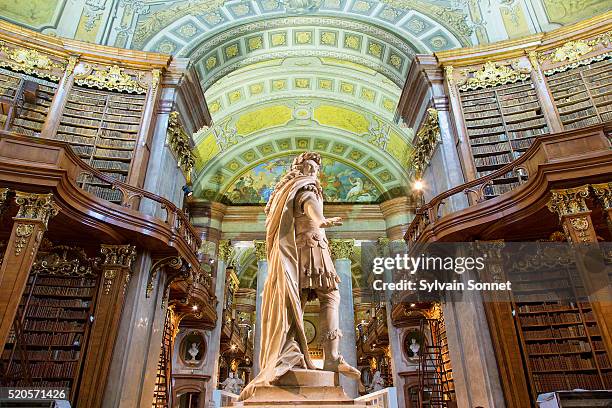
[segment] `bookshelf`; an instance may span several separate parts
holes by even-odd
[[[74,85],[67,99],[55,138],[70,143],[75,153],[91,166],[120,181],[126,182],[132,160],[144,109],[145,95],[131,95],[91,89]],[[89,175],[84,175],[80,180],[83,188],[99,197],[112,202],[121,202],[121,193],[117,190],[113,190],[109,184]]]
[[[0,68],[0,123],[5,129],[15,131],[19,133],[37,137],[39,136],[57,87],[54,83],[23,74],[16,73],[5,69]],[[9,120],[8,124],[6,123],[9,115],[13,116]],[[14,111],[10,113],[11,106]]]
[[[610,57],[606,59],[560,72],[547,72],[547,82],[563,125],[566,130],[579,128],[612,120],[612,59]]]
[[[597,322],[594,317],[583,286],[577,276],[577,270],[559,260],[557,265],[544,266],[536,262],[521,270],[515,271],[508,276],[513,282],[512,294],[515,323],[520,341],[520,346],[526,363],[532,396],[533,400],[541,393],[579,388],[584,389],[612,389],[612,366],[605,350]]]
[[[549,132],[548,126],[543,114],[534,86],[531,81],[525,80],[516,82],[479,89],[460,90],[459,92],[465,126],[469,140],[470,149],[476,170],[476,178],[484,177],[516,159],[529,148],[537,136]],[[517,174],[508,173],[502,177],[495,179],[492,185],[486,187],[484,192],[487,199],[500,195],[515,188],[519,182]]]
[[[3,386],[15,386],[56,387],[69,388],[72,401],[78,390],[78,382],[84,359],[84,353],[95,305],[98,279],[93,273],[79,276],[75,273],[75,269],[56,274],[44,269],[30,273],[15,323],[1,357],[5,372]]]

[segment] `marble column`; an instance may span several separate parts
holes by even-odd
[[[218,380],[220,345],[221,333],[223,325],[223,308],[225,301],[224,297],[225,293],[226,269],[231,249],[230,242],[226,240],[219,241],[217,253],[217,268],[215,282],[215,295],[217,299],[216,311],[217,315],[217,319],[215,327],[212,331],[207,332],[207,342],[208,346],[206,352],[204,366],[204,373],[210,376],[210,380],[206,383],[206,407],[212,400],[214,391],[217,387]]]
[[[350,366],[357,367],[357,356],[353,296],[351,263],[350,256],[351,256],[355,245],[354,240],[339,240],[330,240],[330,248],[337,273],[341,281],[339,288],[341,298],[339,312],[341,317],[340,322],[340,329],[343,334],[340,344],[340,353]],[[354,398],[359,397],[357,381],[348,378],[344,376],[340,376],[340,383],[349,397]]]
[[[262,297],[264,285],[268,272],[268,267],[266,253],[266,245],[265,241],[254,241],[255,251],[258,266],[257,275],[256,309],[254,337],[253,362],[253,368],[252,379],[259,373],[259,355],[261,347],[260,343],[261,341],[261,317]]]
[[[122,346],[114,349],[103,401],[101,406],[105,408],[150,408],[153,397],[153,393],[161,342],[164,328],[166,308],[163,304],[163,298],[166,275],[163,269],[159,270],[153,282],[153,289],[147,298],[146,293],[153,260],[150,253],[144,249],[137,257],[132,278],[129,283],[117,338],[116,343]]]
[[[506,406],[489,328],[485,312],[481,293],[474,291],[466,291],[462,293],[452,292],[447,302],[441,305],[446,327],[449,353],[452,367],[456,395],[459,408],[468,408],[479,406],[486,408],[502,408]],[[466,281],[475,277],[468,277],[466,272],[462,278]]]

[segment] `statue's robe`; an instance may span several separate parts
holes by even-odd
[[[268,274],[264,287],[262,297],[260,351],[259,357],[260,373],[245,387],[240,396],[240,401],[251,397],[257,387],[269,385],[288,371],[295,368],[304,368],[315,369],[308,353],[308,347],[303,322],[303,312],[300,296],[300,275],[295,233],[294,203],[298,192],[308,184],[317,185],[316,178],[309,176],[298,176],[288,181],[275,192],[269,205],[266,223],[266,241],[268,265]]]

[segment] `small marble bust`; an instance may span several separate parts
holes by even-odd
[[[417,342],[416,338],[412,338],[410,347],[409,347],[413,354],[413,357],[417,357],[419,356],[420,346]]]
[[[199,352],[199,348],[197,343],[191,343],[191,347],[189,348],[188,353],[191,357],[191,362],[196,362],[196,356],[197,356]]]

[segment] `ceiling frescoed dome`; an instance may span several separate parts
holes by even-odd
[[[3,18],[42,32],[122,48],[159,52],[189,59],[197,74],[213,123],[193,134],[196,169],[193,187],[198,197],[234,204],[261,204],[291,156],[307,149],[318,150],[324,158],[323,180],[327,202],[378,202],[406,193],[409,182],[411,142],[414,132],[399,121],[395,112],[402,88],[415,55],[514,38],[554,28],[610,9],[608,2],[581,2],[554,0],[180,0],[85,0],[81,3],[62,0],[35,0],[15,8],[10,1],[0,1]]]

